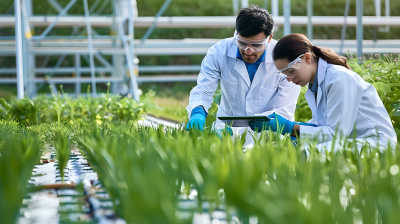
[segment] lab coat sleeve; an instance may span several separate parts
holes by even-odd
[[[189,100],[189,104],[186,108],[188,113],[188,118],[190,119],[192,109],[198,106],[203,106],[203,107],[207,113],[212,104],[213,100],[213,96],[218,86],[221,75],[219,63],[219,52],[220,52],[218,43],[209,49],[205,57],[202,62],[201,69],[197,81],[197,85],[191,90]]]
[[[274,98],[272,102],[272,109],[261,113],[261,115],[263,115],[267,116],[275,112],[276,113],[280,115],[289,120],[294,121],[294,115],[296,107],[296,105],[301,89],[301,87],[291,82],[289,82],[285,79],[281,79],[283,80],[279,82],[278,91]]]
[[[318,114],[318,116],[326,117],[326,125],[324,126],[313,127],[309,126],[300,126],[300,140],[313,140],[322,143],[332,141],[336,136],[336,139],[343,138],[347,138],[353,130],[359,109],[363,94],[365,88],[355,80],[353,76],[347,74],[342,71],[337,71],[330,74],[330,76],[325,78],[325,85],[327,97],[327,105],[326,114]]]
[[[312,118],[312,119],[306,122],[306,123],[318,125],[318,123],[316,119]]]

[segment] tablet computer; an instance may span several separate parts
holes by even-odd
[[[271,119],[266,116],[221,116],[217,118],[222,121],[227,125],[233,127],[249,127],[248,123],[251,121],[257,120],[260,121],[268,121]]]

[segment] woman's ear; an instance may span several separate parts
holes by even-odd
[[[311,54],[307,52],[307,53],[304,54],[304,59],[307,64],[310,64],[312,62],[312,58]]]

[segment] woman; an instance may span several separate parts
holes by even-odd
[[[264,127],[273,131],[282,130],[282,134],[288,133],[301,139],[313,139],[317,141],[317,148],[331,150],[333,140],[346,138],[350,141],[354,140],[361,145],[368,144],[372,147],[385,148],[389,146],[393,148],[398,141],[389,116],[375,88],[369,83],[364,80],[350,68],[345,57],[337,55],[333,50],[314,46],[304,34],[291,34],[284,37],[276,44],[273,54],[274,63],[279,72],[290,81],[300,86],[309,85],[305,97],[312,111],[312,119],[306,123],[299,123],[290,121],[277,114],[268,116],[275,119],[265,123],[255,122],[249,122],[250,128],[260,130]]]

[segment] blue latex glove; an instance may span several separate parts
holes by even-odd
[[[225,132],[230,134],[231,137],[233,135],[233,131],[232,131],[231,127],[228,126],[223,129],[218,129],[214,131],[219,135],[219,137],[223,138],[222,137],[222,133]]]
[[[281,130],[281,134],[284,135],[288,133],[291,134],[293,130],[293,126],[295,125],[295,122],[290,121],[283,117],[278,114],[274,113],[268,116],[268,117],[272,119],[268,122],[268,129],[269,127],[272,131],[277,132],[278,130],[278,128],[280,132]]]
[[[308,126],[317,127],[318,125],[313,124],[309,123],[299,122],[295,122],[295,124],[306,126]]]
[[[254,131],[256,127],[257,128],[259,132],[263,130],[263,128],[268,130],[270,129],[275,132],[277,132],[279,127],[279,131],[281,131],[281,134],[284,135],[288,133],[291,134],[293,129],[293,127],[295,124],[295,122],[290,121],[283,117],[275,113],[272,114],[268,116],[272,120],[263,122],[259,121],[251,121],[250,120],[249,125]]]
[[[290,136],[292,142],[295,147],[297,144],[297,138],[294,136]]]
[[[207,115],[209,115],[206,112],[203,108],[204,107],[197,107],[192,110],[190,119],[186,127],[186,131],[187,129],[188,131],[193,129],[203,131],[205,124],[205,120]]]
[[[268,128],[268,121],[260,121],[254,120],[256,121],[250,121],[249,124],[250,128],[254,131],[261,132],[263,130],[269,129]]]

